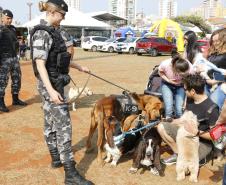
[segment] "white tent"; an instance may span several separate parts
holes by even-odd
[[[62,26],[80,27],[93,27],[110,28],[110,25],[107,24],[103,22],[97,20],[77,10],[73,8],[69,8],[69,10],[66,15],[64,20],[61,23]],[[40,23],[40,20],[45,18],[45,13],[44,13],[39,16],[28,22],[22,25],[22,27],[26,27],[30,28],[35,26],[36,25]]]

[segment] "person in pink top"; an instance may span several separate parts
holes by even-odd
[[[184,59],[178,54],[171,59],[166,60],[162,62],[159,66],[159,74],[162,79],[161,89],[164,103],[165,107],[165,121],[171,122],[172,121],[174,116],[178,118],[182,115],[183,111],[183,106],[185,98],[185,91],[183,87],[182,80],[183,76],[188,73],[192,73],[192,65],[188,61]],[[175,113],[175,114],[173,117],[173,113]]]

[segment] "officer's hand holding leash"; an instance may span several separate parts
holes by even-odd
[[[56,104],[63,104],[64,102],[62,96],[61,97],[60,92],[59,94],[56,90],[52,89],[53,90],[49,91],[50,99],[50,101],[55,103]]]
[[[78,64],[72,61],[70,64],[71,67],[76,69],[82,72],[88,73],[91,71],[85,66],[81,66]]]
[[[82,67],[78,70],[82,72],[89,73],[90,72],[89,68],[85,66],[80,66]]]

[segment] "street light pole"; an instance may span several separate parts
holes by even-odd
[[[27,3],[27,4],[29,7],[29,22],[31,19],[31,6],[34,4],[30,2]]]

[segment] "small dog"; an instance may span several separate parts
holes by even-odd
[[[194,136],[190,133],[185,130],[184,125],[190,122],[194,123],[194,124],[197,130],[199,122],[198,124],[197,116],[195,115],[190,111],[186,111],[178,121],[179,121],[179,128],[177,133],[176,142],[178,150],[178,154],[176,166],[177,178],[178,181],[185,179],[185,173],[186,175],[189,170],[190,172],[190,176],[189,181],[194,182],[198,182],[197,177],[198,177],[199,165],[199,156],[198,152],[199,148],[199,138],[198,136]]]
[[[72,87],[68,85],[68,87],[67,85],[64,89],[64,94],[66,99],[69,104],[71,104],[72,110],[72,111],[76,111],[76,107],[75,102],[81,92],[82,92],[82,95],[89,96],[90,96],[94,93],[87,87],[85,87],[83,91],[83,88],[75,87],[77,86],[73,87]]]
[[[160,148],[162,139],[161,138],[156,129],[157,128],[153,128],[149,129],[143,133],[135,150],[135,152],[132,166],[129,170],[129,173],[136,173],[141,165],[148,167],[150,167],[150,172],[155,175],[165,176],[164,175],[163,170],[161,166],[160,159]]]

